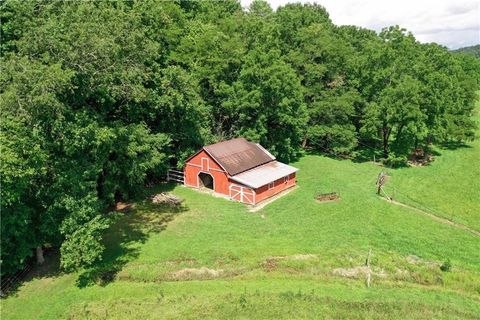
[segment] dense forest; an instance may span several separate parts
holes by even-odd
[[[394,165],[404,162],[415,148],[474,139],[474,125],[471,117],[480,77],[480,61],[471,56],[452,53],[440,45],[418,43],[412,34],[397,26],[388,27],[379,33],[353,26],[335,26],[323,6],[307,4],[290,4],[273,11],[266,1],[256,1],[243,10],[238,1],[231,0],[203,2],[179,1],[4,1],[1,5],[1,180],[1,273],[7,274],[19,269],[27,259],[46,246],[60,247],[63,270],[73,270],[90,265],[101,259],[103,247],[100,237],[111,221],[106,209],[117,200],[133,197],[148,182],[160,178],[170,166],[182,167],[182,162],[202,145],[239,136],[261,143],[284,162],[294,160],[304,152],[335,153],[353,157],[366,150],[374,150],[385,163]]]
[[[478,58],[480,58],[480,44],[478,45],[471,46],[460,48],[452,51],[454,52],[468,54]]]

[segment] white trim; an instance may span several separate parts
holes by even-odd
[[[275,182],[273,181],[269,183],[268,186],[268,190],[270,190],[274,188],[275,186]]]
[[[226,172],[228,171],[215,159],[216,158],[212,156],[205,148],[206,147],[202,148],[203,152],[204,150],[206,154],[218,164],[216,165],[218,165]]]
[[[202,170],[205,170],[208,172],[210,168],[209,160],[210,159],[206,157],[202,157],[201,160],[201,166]],[[204,160],[206,160],[206,169],[205,169],[204,164]]]
[[[209,167],[209,171],[215,171],[219,172],[226,173],[226,172],[220,169],[216,169],[216,168]],[[188,165],[199,168],[202,168],[202,166],[197,164],[190,163],[186,163],[186,165]]]
[[[255,195],[256,197],[256,192],[252,189],[251,188],[235,184],[234,185],[233,183],[229,185],[229,193],[230,199],[243,203],[255,205],[256,200]],[[239,200],[233,198],[239,196],[237,195],[241,195]],[[239,190],[234,190],[234,188],[239,188]],[[236,193],[232,195],[233,191],[234,192]],[[250,195],[252,197],[249,199]]]
[[[276,160],[276,157],[271,154],[271,153],[258,143],[255,143],[256,145],[270,157],[271,157],[272,160]]]

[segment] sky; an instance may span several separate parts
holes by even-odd
[[[451,49],[480,44],[480,0],[347,0],[268,0],[273,10],[290,2],[315,2],[325,7],[329,13],[333,22],[338,25],[355,25],[378,31],[387,26],[398,25],[412,32],[418,41],[425,42],[436,42]],[[253,0],[241,0],[242,7],[247,7]]]

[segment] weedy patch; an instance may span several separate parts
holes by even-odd
[[[220,277],[225,271],[221,269],[217,270],[204,267],[200,268],[186,268],[170,273],[167,278],[171,280],[201,280],[214,279]]]
[[[359,279],[357,278],[363,278],[368,274],[381,278],[387,278],[388,276],[384,269],[374,269],[370,267],[366,266],[356,266],[358,267],[346,268],[339,268],[333,269],[333,273],[334,275],[338,275],[343,277]]]
[[[281,262],[284,262],[284,264],[289,261],[307,261],[312,260],[317,258],[317,255],[313,254],[294,254],[296,255],[284,256],[272,256],[268,257],[262,262],[262,266],[265,271],[270,272],[278,269],[278,266],[279,268]]]
[[[294,255],[287,257],[287,259],[296,260],[305,260],[316,259],[317,257],[317,255],[311,254],[298,254]]]
[[[265,261],[270,260],[305,260],[316,259],[318,256],[314,254],[297,254],[288,256],[287,255],[281,256],[271,256],[266,258]]]
[[[432,267],[436,267],[440,265],[441,264],[435,261],[425,260],[417,256],[413,255],[410,255],[406,257],[406,261],[411,264],[416,265],[423,265]]]

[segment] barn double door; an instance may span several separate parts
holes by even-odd
[[[254,205],[255,203],[255,194],[253,190],[247,187],[245,187],[238,185],[230,185],[230,198],[237,201],[248,204],[250,204]]]

